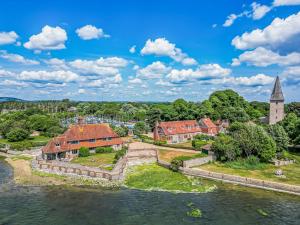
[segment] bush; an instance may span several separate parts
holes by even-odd
[[[97,147],[95,150],[96,153],[112,153],[114,151],[112,147]]]
[[[196,155],[188,156],[180,156],[173,158],[170,164],[170,167],[169,167],[172,171],[177,172],[178,172],[179,168],[183,166],[183,163],[184,161],[192,159],[197,158],[200,156],[202,156],[202,154],[194,154]]]
[[[154,141],[153,145],[154,144],[155,145],[162,146],[166,144],[168,142],[164,141],[160,140],[161,141]]]
[[[201,150],[202,146],[206,145],[208,142],[205,140],[199,140],[197,139],[192,141],[192,146],[197,150]]]
[[[22,141],[29,137],[29,132],[21,128],[15,128],[11,130],[6,136],[8,140],[8,141],[13,142]]]
[[[81,147],[79,150],[79,157],[86,157],[90,155],[89,149],[85,147]]]
[[[32,147],[33,147],[32,144],[32,142],[24,141],[20,142],[12,143],[10,145],[10,149],[18,151],[21,151],[29,149]]]
[[[126,154],[127,150],[126,146],[125,148],[124,146],[121,150],[117,151],[115,156],[114,159],[114,163],[115,163]]]
[[[222,134],[218,136],[212,145],[211,150],[215,153],[218,160],[223,161],[230,161],[234,160],[239,156],[241,155],[241,151],[239,147],[236,143],[232,137],[227,135]]]
[[[288,135],[282,126],[278,124],[273,124],[275,125],[269,125],[267,128],[267,130],[270,135],[276,143],[276,150],[277,152],[281,152],[285,150],[287,150],[289,143],[289,139]]]
[[[206,141],[214,139],[214,138],[215,137],[204,134],[198,134],[194,136],[193,139],[196,140],[206,140]]]

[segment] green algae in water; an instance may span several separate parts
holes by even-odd
[[[187,216],[195,218],[199,218],[202,217],[202,211],[198,208],[196,208],[195,204],[192,202],[188,203],[187,205],[190,209],[191,210],[187,212]]]
[[[261,215],[265,217],[268,216],[268,213],[264,211],[264,210],[259,208],[258,210],[257,208],[257,212]]]

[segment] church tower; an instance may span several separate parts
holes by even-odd
[[[270,125],[275,124],[280,121],[284,119],[284,98],[281,87],[280,81],[278,76],[277,75],[276,79],[271,96],[270,101],[269,123]]]

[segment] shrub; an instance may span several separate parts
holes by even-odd
[[[114,163],[115,163],[126,154],[127,150],[126,146],[125,148],[124,146],[121,150],[117,151],[115,156],[114,159]]]
[[[273,124],[275,125],[269,125],[267,128],[267,130],[270,135],[276,143],[276,150],[277,152],[281,152],[285,150],[287,150],[289,143],[289,138],[287,133],[282,126],[278,124]]]
[[[230,136],[222,134],[219,136],[218,136],[212,145],[211,149],[213,150],[216,155],[217,159],[221,161],[230,161],[234,160],[239,156],[241,155],[241,151],[236,143],[231,136]]]
[[[196,140],[204,140],[209,141],[207,140],[212,140],[214,137],[204,134],[198,134],[194,136],[193,139]]]
[[[8,140],[8,141],[13,142],[21,141],[24,140],[29,137],[29,132],[21,128],[15,128],[11,130],[6,136]]]
[[[114,151],[112,147],[97,147],[95,150],[96,153],[112,153]]]
[[[86,157],[90,155],[89,149],[85,147],[81,147],[79,150],[79,157]]]
[[[192,146],[197,150],[201,150],[201,147],[207,144],[207,141],[206,140],[202,140],[196,139],[192,141]]]
[[[161,141],[154,141],[154,145],[158,145],[161,146],[166,144],[168,142],[164,141],[160,140]]]
[[[32,142],[24,141],[20,142],[12,143],[10,145],[10,149],[18,151],[21,151],[29,149],[32,147],[33,147],[32,144]]]
[[[197,155],[189,156],[180,156],[176,157],[173,159],[172,160],[170,164],[170,169],[175,172],[176,172],[180,169],[178,168],[183,166],[183,162],[187,160],[188,160],[199,157],[202,154],[195,154]]]

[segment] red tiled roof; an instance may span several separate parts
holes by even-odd
[[[196,120],[186,120],[184,121],[176,121],[164,122],[160,122],[158,126],[162,129],[165,135],[172,135],[179,134],[190,133],[201,132],[201,127],[200,129],[199,125]]]
[[[108,124],[85,124],[83,125],[74,125],[69,128],[65,133],[59,136],[54,138],[42,149],[43,153],[53,153],[62,152],[66,151],[79,149],[81,147],[86,147],[90,148],[108,146],[122,144],[123,142],[114,131],[110,128]],[[79,144],[74,144],[68,143],[71,141],[79,141]],[[110,138],[112,140],[101,140],[106,138]],[[90,142],[91,139],[95,139],[95,142]],[[57,143],[60,146],[56,146]]]
[[[207,127],[208,128],[213,128],[217,127],[211,120],[210,118],[202,118],[201,120],[203,125]]]

